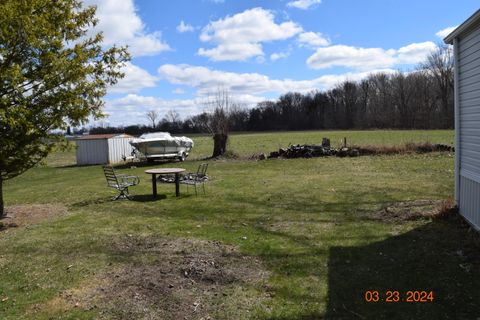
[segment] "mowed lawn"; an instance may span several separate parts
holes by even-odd
[[[139,297],[132,290],[130,300],[110,301],[95,300],[95,287],[106,286],[123,289],[121,284],[133,286],[122,274],[108,276],[112,270],[148,270],[162,275],[162,252],[161,242],[183,239],[233,248],[249,266],[248,276],[231,275],[210,294],[198,291],[198,299],[180,290],[177,283],[154,282],[151,286],[166,286],[154,292],[161,297],[157,302],[172,307],[165,299],[171,299],[183,307],[182,301],[190,301],[188,319],[212,318],[219,319],[475,319],[479,317],[480,266],[479,237],[457,218],[434,219],[428,218],[405,219],[382,208],[412,204],[411,210],[422,201],[447,199],[453,195],[453,154],[443,153],[347,158],[326,158],[254,161],[245,159],[255,153],[268,152],[289,144],[320,143],[322,137],[330,137],[334,144],[345,136],[350,144],[393,144],[426,140],[436,143],[452,143],[452,131],[400,131],[310,132],[234,134],[230,142],[231,150],[241,156],[239,160],[208,161],[211,180],[207,185],[207,194],[196,196],[182,187],[182,196],[175,199],[173,184],[159,184],[159,200],[151,199],[151,181],[143,171],[153,166],[119,166],[118,173],[140,175],[141,184],[130,191],[136,196],[134,201],[109,201],[115,191],[107,189],[100,166],[73,167],[73,152],[57,153],[48,158],[47,164],[33,169],[7,183],[4,189],[7,206],[50,204],[67,207],[68,212],[27,227],[12,228],[0,232],[0,319],[136,319],[155,319],[155,310],[138,300],[141,310],[121,310],[123,306]],[[377,289],[383,299],[387,291],[399,291],[402,300],[408,290],[433,291],[434,301],[412,303],[401,300],[397,302],[365,302],[364,292]],[[154,167],[183,167],[193,172],[212,147],[210,137],[195,137],[195,150],[185,163],[156,163]],[[137,283],[153,275],[141,271]],[[178,278],[191,276],[183,269],[178,269]],[[130,241],[149,244],[139,250]],[[205,259],[213,264],[212,256],[208,252]],[[250,265],[249,258],[259,262]],[[176,317],[164,315],[157,319]]]

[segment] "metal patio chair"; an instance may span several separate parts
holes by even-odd
[[[137,185],[141,182],[138,176],[133,176],[122,174],[116,174],[112,166],[104,165],[103,169],[107,182],[108,187],[116,188],[120,193],[112,200],[125,199],[132,200],[128,190],[129,187]]]
[[[189,173],[184,176],[182,180],[180,180],[180,184],[184,184],[187,185],[187,193],[189,189],[188,186],[192,184],[195,188],[195,192],[196,196],[198,195],[197,190],[197,185],[201,184],[202,185],[204,194],[206,194],[205,189],[205,183],[208,179],[208,177],[206,173],[208,168],[208,163],[203,163],[199,165],[199,166],[196,173]]]
[[[166,183],[168,184],[175,183],[175,175],[173,174],[169,174],[167,175],[161,175],[158,177],[157,178],[157,182],[162,183]]]

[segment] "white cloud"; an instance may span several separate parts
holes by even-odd
[[[323,69],[338,66],[352,68],[360,70],[368,70],[380,68],[389,68],[401,64],[413,64],[422,62],[430,52],[437,47],[433,42],[424,42],[422,43],[416,43],[408,45],[397,50],[393,49],[386,50],[382,48],[365,48],[342,45],[338,45],[322,48],[318,48],[314,54],[307,59],[307,65],[314,69]]]
[[[378,67],[387,67],[394,64],[393,56],[395,52],[393,51],[389,51],[379,48],[360,48],[342,45],[336,45],[324,48],[320,48],[311,56],[306,60],[309,67],[316,69],[330,68],[336,66],[341,66],[362,69],[366,69]]]
[[[270,55],[270,59],[273,61],[275,61],[279,59],[283,59],[287,58],[290,54],[290,52],[286,51],[288,52],[279,52],[273,53]]]
[[[176,89],[172,91],[172,93],[177,94],[185,94],[186,92],[185,90],[180,88],[176,88]]]
[[[217,61],[243,61],[251,57],[263,55],[263,50],[261,44],[257,43],[229,43],[227,44],[221,44],[216,47],[212,49],[205,49],[201,48],[197,51],[199,55],[208,57],[212,60]]]
[[[114,44],[119,45],[128,45],[130,53],[134,56],[143,56],[154,55],[164,51],[170,50],[169,45],[161,39],[161,32],[148,32],[143,22],[136,12],[133,0],[85,0],[85,5],[97,5],[97,16],[99,22],[94,31],[102,31],[104,36],[104,44],[110,46]]]
[[[425,42],[421,43],[414,43],[401,48],[397,52],[397,64],[414,64],[418,63],[423,62],[430,53],[437,48],[436,44],[432,42]]]
[[[446,37],[453,31],[458,27],[458,25],[456,26],[448,27],[437,32],[435,35],[440,38],[443,39]]]
[[[216,88],[224,88],[236,95],[252,95],[257,96],[269,93],[281,94],[292,91],[299,92],[308,92],[314,90],[319,90],[328,89],[346,79],[355,80],[359,80],[368,75],[369,73],[382,71],[387,72],[393,72],[393,70],[387,69],[356,73],[349,73],[338,75],[325,75],[311,80],[271,79],[268,76],[257,73],[238,73],[215,70],[200,66],[166,64],[159,68],[159,73],[161,77],[173,84],[189,86],[197,90],[198,96],[204,96],[209,94]]]
[[[170,110],[175,109],[182,117],[186,117],[188,115],[197,113],[198,109],[197,108],[200,102],[198,99],[181,99],[167,100],[149,96],[143,96],[135,94],[130,94],[126,96],[118,99],[106,101],[105,112],[108,116],[108,120],[116,124],[124,124],[145,123],[147,122],[146,113],[151,110],[157,111],[161,117]]]
[[[144,88],[155,87],[158,77],[154,76],[150,74],[145,70],[129,62],[127,62],[125,66],[122,70],[125,74],[124,78],[119,80],[119,81],[116,85],[109,88],[108,93],[133,93],[138,92]]]
[[[255,61],[260,64],[263,64],[266,60],[264,56],[262,55],[258,55],[260,56],[256,56]]]
[[[262,42],[266,42],[278,40],[284,40],[292,37],[302,31],[302,28],[297,24],[291,21],[286,21],[279,24],[275,23],[273,12],[260,8],[253,8],[240,13],[211,22],[203,29],[200,37],[200,41],[213,43],[217,46],[211,49],[199,48],[198,54],[209,58],[215,61],[242,61],[257,56],[263,55]]]
[[[168,100],[150,96],[143,96],[135,94],[131,94],[118,99],[110,100],[106,102],[105,111],[108,117],[108,122],[114,125],[126,125],[142,123],[146,124],[148,121],[146,115],[148,111],[153,110],[157,111],[162,118],[169,110],[174,110],[180,114],[181,118],[185,119],[189,116],[201,113],[208,110],[207,97],[202,97],[191,99],[178,99]],[[266,98],[245,94],[241,95],[232,95],[232,99],[237,102],[246,107],[253,107],[259,102],[264,101]]]
[[[304,45],[312,47],[319,47],[326,46],[330,45],[330,40],[322,35],[321,33],[309,32],[303,32],[298,36],[298,40],[301,45]]]
[[[294,1],[291,1],[287,3],[287,6],[290,7],[294,7],[300,9],[306,10],[310,8],[311,6],[322,3],[321,2],[321,0],[298,0]]]
[[[182,19],[180,23],[176,28],[179,33],[192,32],[194,31],[194,27],[193,26],[189,24],[185,24],[185,23]]]

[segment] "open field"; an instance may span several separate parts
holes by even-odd
[[[427,141],[433,143],[453,144],[454,140],[453,130],[412,130],[408,131],[392,130],[384,131],[306,131],[276,132],[244,133],[232,134],[230,140],[230,151],[241,157],[248,157],[263,152],[268,153],[276,150],[280,147],[286,147],[290,144],[320,144],[323,137],[327,137],[331,139],[332,146],[339,147],[343,142],[343,138],[346,137],[349,144],[364,145],[368,144],[379,145],[396,145],[411,142],[423,142]],[[196,146],[192,153],[191,157],[196,159],[203,158],[210,156],[212,151],[211,142],[211,137],[195,137],[194,139]]]
[[[209,171],[212,180],[207,184],[207,195],[197,197],[182,186],[182,196],[175,199],[173,184],[159,184],[160,200],[151,199],[151,184],[143,166],[118,168],[118,172],[139,175],[142,183],[130,190],[136,196],[134,201],[109,201],[115,192],[106,188],[100,166],[75,167],[71,165],[74,158],[73,151],[53,154],[44,166],[33,169],[5,184],[5,196],[8,208],[19,216],[39,212],[46,218],[0,232],[0,319],[156,319],[208,319],[342,319],[475,319],[480,317],[478,294],[480,287],[480,238],[456,217],[433,219],[424,215],[453,194],[453,155],[446,153],[348,158],[326,158],[254,161],[244,159],[255,153],[271,151],[288,144],[319,143],[322,137],[330,137],[334,142],[346,136],[351,144],[392,144],[428,140],[435,143],[452,143],[452,131],[367,131],[363,132],[312,132],[241,134],[232,136],[230,146],[242,159],[211,161]],[[408,290],[434,291],[434,302],[416,303],[364,302],[365,290],[398,290],[404,299]],[[182,166],[193,172],[201,161],[194,161],[209,155],[211,148],[210,137],[196,137],[196,147],[189,161],[181,164],[154,164],[159,167]]]

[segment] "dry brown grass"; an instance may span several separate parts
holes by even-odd
[[[458,208],[455,204],[454,200],[450,198],[450,199],[445,200],[440,203],[436,211],[432,216],[432,218],[437,219],[444,219],[458,214]]]
[[[98,319],[212,319],[215,314],[227,314],[231,312],[224,303],[237,290],[244,292],[244,296],[235,295],[235,299],[242,299],[236,309],[241,313],[248,313],[260,303],[262,294],[251,296],[248,288],[255,285],[260,285],[267,279],[269,274],[257,258],[241,254],[236,247],[224,245],[219,242],[177,238],[173,239],[150,237],[129,236],[116,239],[111,248],[119,254],[135,255],[140,261],[123,265],[111,266],[105,271],[98,272],[95,277],[74,288],[65,291],[43,305],[35,305],[30,311],[32,315],[47,312],[57,314],[75,308],[86,311],[99,309]]]
[[[433,144],[429,142],[416,143],[410,142],[405,144],[395,145],[363,145],[365,146],[355,145],[350,148],[357,149],[361,155],[381,155],[404,154],[420,153],[439,152],[446,152],[444,151],[452,152],[453,148],[449,146],[438,144]]]
[[[66,206],[62,204],[57,203],[53,204],[39,204],[17,205],[6,207],[6,216],[0,219],[0,231],[6,230],[10,228],[23,227],[40,223],[46,220],[49,220],[68,213]]]
[[[454,216],[459,212],[452,198],[446,200],[419,200],[393,203],[383,207],[382,209],[376,212],[369,213],[369,217],[376,220],[381,220],[387,222],[397,223],[398,222],[422,219],[446,219]]]

